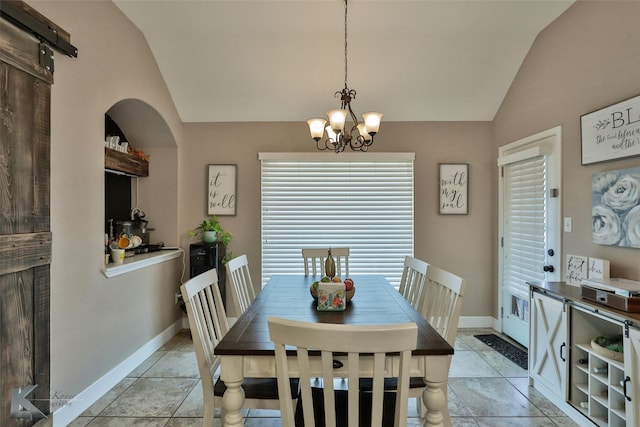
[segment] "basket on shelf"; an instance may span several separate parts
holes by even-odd
[[[596,338],[591,341],[592,350],[598,355],[620,362],[624,362],[623,343],[623,339],[621,335],[607,337],[601,336]]]

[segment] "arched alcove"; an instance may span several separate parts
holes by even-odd
[[[147,103],[137,99],[127,99],[119,101],[115,104],[106,112],[119,127],[135,147],[177,147],[176,141],[172,132],[164,119],[157,110]]]
[[[140,178],[107,173],[105,177],[105,231],[109,232],[109,220],[113,219],[114,226],[118,221],[126,221],[135,208],[139,208],[145,213],[151,231],[145,243],[154,244],[160,242],[172,246],[177,244],[178,159],[178,144],[169,126],[163,117],[153,106],[142,100],[130,98],[119,101],[109,108],[105,113],[123,134],[131,147],[149,156],[148,169],[148,176],[144,175]]]

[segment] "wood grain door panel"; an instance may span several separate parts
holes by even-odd
[[[50,365],[49,326],[51,241],[50,220],[50,87],[53,76],[38,65],[39,43],[33,37],[3,20],[0,41],[0,350],[0,426],[31,426],[35,420],[12,418],[10,409],[12,390],[30,385],[38,386],[28,398],[42,413],[50,414]]]

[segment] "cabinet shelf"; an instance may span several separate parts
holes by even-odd
[[[608,402],[607,398],[602,397],[597,395],[592,395],[591,398],[595,401],[601,405],[606,408],[608,406]]]
[[[586,374],[589,374],[588,368],[585,366],[579,364],[577,365],[576,366],[576,370],[577,368],[580,372],[581,371]]]
[[[610,391],[612,391],[618,394],[623,395],[624,393],[623,388],[620,386],[615,385],[611,385],[610,387]]]
[[[580,391],[585,394],[588,394],[588,385],[583,383],[579,383],[581,384],[575,384],[575,387]]]
[[[105,147],[105,169],[125,174],[141,177],[145,177],[149,176],[149,162],[137,156],[130,154],[121,152],[111,149]]]
[[[624,421],[626,421],[625,409],[623,407],[622,409],[618,408],[611,408],[611,413],[616,415],[618,417]]]

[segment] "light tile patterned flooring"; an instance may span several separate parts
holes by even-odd
[[[475,338],[474,334],[494,332],[487,330],[460,329],[458,335],[449,377],[449,410],[453,426],[488,426],[493,427],[510,426],[578,426],[567,417],[552,403],[528,385],[527,372]],[[167,343],[74,421],[71,426],[75,427],[92,426],[150,426],[182,427],[202,425],[202,391],[194,352],[188,331],[182,331]],[[279,411],[246,410],[245,426],[280,426]],[[421,426],[421,420],[417,415],[415,399],[409,404],[410,412],[409,426]],[[216,426],[221,425],[216,417]]]

